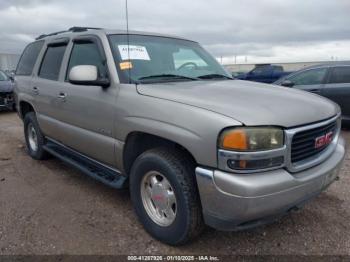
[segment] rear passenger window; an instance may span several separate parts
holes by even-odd
[[[49,46],[47,50],[43,59],[39,73],[39,77],[51,80],[58,80],[59,75],[60,71],[61,65],[66,48],[66,45],[60,45],[58,46]]]
[[[329,82],[330,83],[350,83],[350,66],[346,66],[348,67],[339,67],[333,68]]]
[[[95,43],[91,42],[76,42],[73,47],[68,67],[66,78],[68,79],[68,77],[69,73],[72,68],[73,67],[79,65],[93,65],[97,67],[98,69],[99,74],[99,78],[103,78],[107,77],[107,71],[105,61],[102,57],[99,50],[97,45]]]
[[[21,57],[16,70],[16,75],[31,75],[38,56],[41,50],[44,43],[44,41],[39,41],[30,44],[26,47]]]

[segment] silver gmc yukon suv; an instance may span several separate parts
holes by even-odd
[[[230,75],[198,43],[178,37],[140,32],[129,32],[96,28],[74,27],[69,30],[40,36],[24,50],[18,66],[15,78],[15,97],[19,115],[23,119],[25,138],[29,155],[35,159],[42,160],[51,155],[59,158],[90,176],[114,188],[129,187],[132,201],[137,215],[146,230],[155,238],[172,245],[180,245],[197,236],[205,224],[220,230],[240,230],[271,222],[292,210],[297,209],[324,190],[336,179],[345,153],[345,144],[340,135],[341,124],[340,109],[335,103],[316,95],[287,88],[232,79]]]

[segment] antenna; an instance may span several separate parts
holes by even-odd
[[[129,23],[128,6],[128,0],[125,0],[125,4],[126,20],[126,25],[127,37],[127,41],[128,57],[128,61],[130,64],[128,70],[129,80],[129,84],[131,84],[131,69],[130,52],[130,48],[129,31]]]

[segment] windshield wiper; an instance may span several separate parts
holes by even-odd
[[[198,78],[181,75],[171,74],[160,74],[158,75],[152,75],[141,77],[136,80],[140,81],[145,80],[162,79],[180,79],[194,80],[198,80]]]
[[[219,74],[212,73],[214,74],[209,74],[198,76],[199,79],[219,79],[217,78],[224,79],[231,79],[231,80],[234,78],[225,75]]]

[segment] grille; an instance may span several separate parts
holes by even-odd
[[[291,162],[294,163],[313,157],[317,155],[326,149],[329,145],[329,144],[322,146],[318,148],[315,148],[315,143],[316,139],[330,132],[333,132],[333,139],[335,135],[337,130],[337,122],[335,121],[326,125],[312,129],[296,133],[293,137],[291,149]]]

